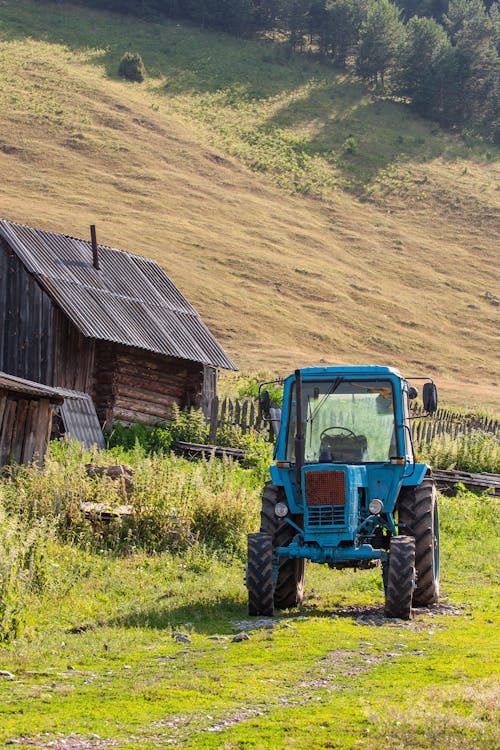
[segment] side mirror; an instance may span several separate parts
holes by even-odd
[[[424,408],[430,415],[436,412],[438,403],[438,398],[437,389],[435,383],[427,382],[423,385],[422,396]]]
[[[270,411],[271,406],[271,402],[270,395],[268,390],[263,390],[259,396],[259,404],[261,411],[264,415],[268,415]]]
[[[408,400],[412,400],[418,397],[418,389],[413,386],[409,386],[408,391]]]

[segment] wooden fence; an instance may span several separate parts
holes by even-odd
[[[204,411],[207,423],[210,427],[210,435],[209,440],[211,444],[215,444],[218,430],[222,431],[229,428],[238,427],[244,434],[250,430],[254,430],[258,432],[267,432],[271,436],[269,421],[265,421],[257,403],[251,400],[232,400],[227,398],[220,400],[216,395],[211,401],[204,406]]]
[[[445,409],[440,409],[431,417],[426,417],[425,412],[421,406],[413,406],[411,410],[411,425],[413,437],[416,444],[428,443],[437,437],[447,434],[455,438],[463,434],[468,434],[477,430],[497,435],[500,435],[500,422],[492,419],[471,414],[467,415]],[[222,400],[215,396],[211,401],[205,404],[204,411],[207,422],[210,426],[210,443],[215,445],[217,438],[217,431],[237,427],[244,433],[253,430],[267,435],[271,441],[274,440],[273,422],[263,418],[257,403],[251,400],[234,400],[227,398]]]
[[[465,414],[444,409],[440,409],[431,417],[426,417],[423,407],[416,406],[411,409],[411,425],[413,438],[416,444],[428,443],[440,436],[447,435],[456,438],[461,435],[470,434],[476,431],[480,431],[500,436],[500,423],[496,420],[471,414]]]

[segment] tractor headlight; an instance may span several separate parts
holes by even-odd
[[[275,506],[275,515],[280,518],[281,518],[285,517],[288,513],[289,510],[287,505],[283,502],[278,502]]]
[[[372,515],[378,515],[383,511],[384,507],[382,500],[375,498],[369,504],[369,510]]]

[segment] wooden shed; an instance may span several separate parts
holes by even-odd
[[[182,407],[199,406],[204,394],[212,396],[217,368],[236,369],[234,364],[185,298],[157,263],[137,255],[68,236],[44,231],[0,219],[0,320],[5,321],[0,336],[0,370],[53,387],[79,391],[92,395],[100,422],[109,428],[117,421],[154,423],[169,419],[173,402]]]
[[[45,457],[53,425],[53,417],[57,414],[62,423],[64,431],[89,446],[95,442],[99,447],[103,446],[103,438],[93,405],[88,395],[54,388],[0,372],[0,467],[12,463],[30,463],[35,460],[42,464]]]

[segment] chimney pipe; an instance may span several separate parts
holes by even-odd
[[[96,229],[95,225],[91,225],[90,228],[91,234],[91,238],[93,257],[93,265],[96,270],[99,270],[98,248],[97,244],[96,235]]]

